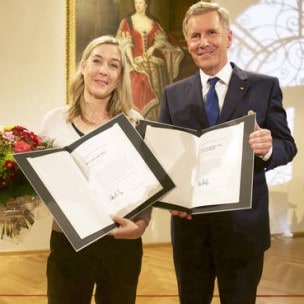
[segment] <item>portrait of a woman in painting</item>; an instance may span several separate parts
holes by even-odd
[[[164,86],[172,82],[178,75],[180,63],[184,55],[182,49],[169,41],[167,35],[155,18],[149,14],[149,8],[150,0],[134,0],[134,4],[135,12],[128,16],[122,19],[116,36],[122,41],[128,60],[130,67],[132,92],[132,96],[134,104],[144,117],[153,120],[158,119],[161,96]]]

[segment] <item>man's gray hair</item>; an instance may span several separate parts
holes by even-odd
[[[219,15],[220,21],[223,27],[228,30],[230,29],[230,15],[229,11],[215,3],[204,1],[199,1],[191,6],[186,13],[183,22],[183,33],[185,38],[187,39],[188,29],[188,22],[191,17],[197,15],[212,11],[216,11]]]

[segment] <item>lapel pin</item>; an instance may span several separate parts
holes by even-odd
[[[240,87],[240,90],[243,91],[244,91],[244,87]]]

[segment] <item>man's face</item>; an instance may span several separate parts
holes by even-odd
[[[232,34],[230,30],[224,28],[220,22],[219,15],[215,10],[190,17],[187,24],[188,25],[187,40],[188,49],[196,65],[208,75],[212,76],[219,72],[227,62],[227,49],[231,46]]]

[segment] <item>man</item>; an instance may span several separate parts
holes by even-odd
[[[220,123],[256,112],[256,131],[250,134],[249,142],[255,154],[252,209],[191,216],[183,212],[172,211],[171,229],[174,261],[181,304],[198,304],[211,303],[214,289],[214,282],[217,277],[221,303],[250,304],[255,303],[257,288],[262,274],[264,251],[270,247],[270,236],[268,202],[268,190],[265,177],[265,171],[290,162],[297,153],[297,149],[287,124],[285,111],[282,104],[282,95],[277,78],[245,71],[228,61],[227,53],[232,41],[229,12],[215,3],[199,2],[190,7],[185,16],[183,30],[190,53],[199,70],[195,75],[165,87],[160,118],[161,122],[198,130],[209,127],[209,115],[206,111],[206,96],[209,89],[208,78],[219,77],[215,87],[219,103],[220,113],[216,123]]]

